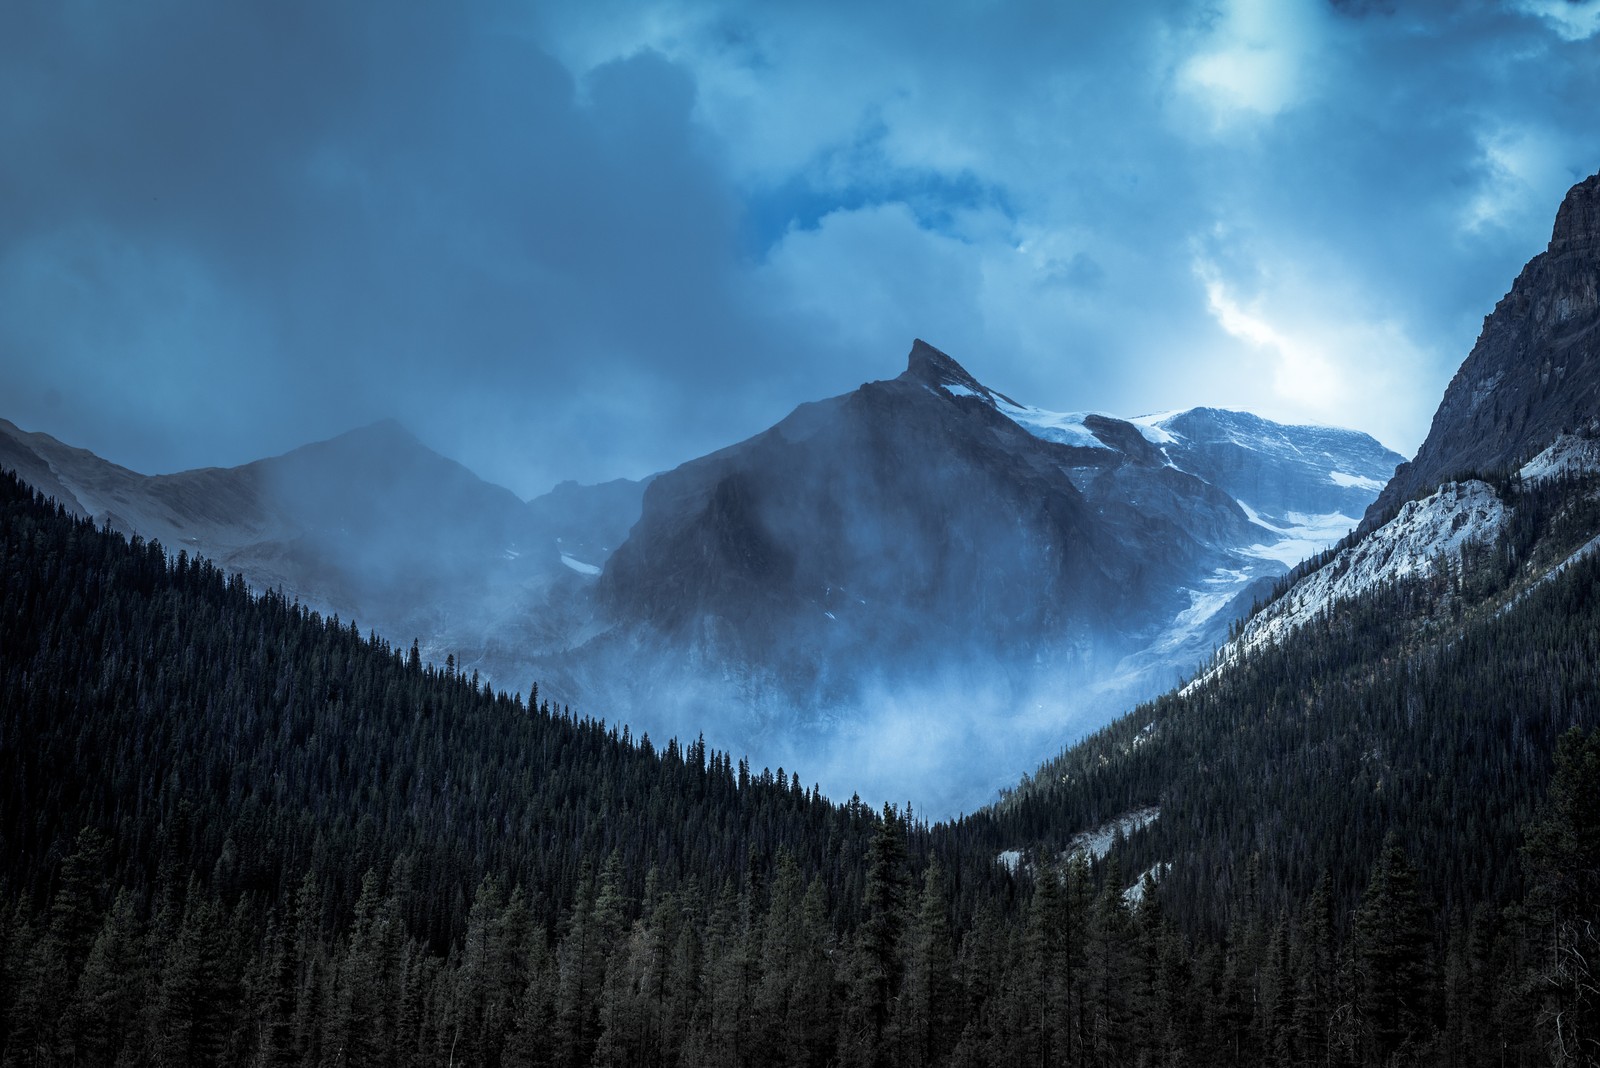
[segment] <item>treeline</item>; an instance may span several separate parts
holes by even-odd
[[[932,827],[904,811],[830,802],[786,770],[757,772],[700,742],[664,744],[487,686],[271,594],[259,598],[203,561],[94,529],[0,475],[0,1063],[11,1065],[840,1065],[1545,1063],[1555,1033],[1581,1056],[1595,1035],[1575,966],[1595,912],[1600,736],[1572,737],[1523,869],[1517,820],[1533,819],[1559,729],[1591,695],[1594,572],[1575,568],[1499,617],[1461,617],[1478,639],[1438,673],[1501,656],[1533,673],[1490,695],[1527,723],[1507,742],[1491,717],[1438,740],[1490,754],[1460,760],[1517,782],[1463,775],[1452,789],[1410,790],[1403,735],[1383,734],[1382,774],[1273,810],[1317,776],[1288,766],[1341,750],[1295,742],[1369,675],[1375,702],[1383,664],[1448,653],[1447,645],[1384,629],[1398,614],[1382,604],[1306,644],[1287,645],[1182,704],[1159,704],[1065,757],[1004,808]],[[1161,819],[1098,862],[1058,857],[1068,835],[1141,803],[1161,804]],[[1498,832],[1422,830],[1461,816],[1438,801],[1480,796]],[[1441,705],[1384,704],[1384,730],[1449,711]],[[1370,725],[1347,719],[1325,731],[1367,758]],[[1531,685],[1552,669],[1546,655],[1570,666],[1568,690]],[[1034,846],[1015,872],[995,860],[1010,845]],[[1442,595],[1396,591],[1448,619]]]

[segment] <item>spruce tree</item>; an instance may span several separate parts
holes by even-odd
[[[1354,921],[1354,955],[1357,1007],[1368,1063],[1385,1064],[1403,1051],[1417,1047],[1428,1037],[1429,926],[1417,886],[1416,874],[1396,836],[1390,835],[1378,859]]]

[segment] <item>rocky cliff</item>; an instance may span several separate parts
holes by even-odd
[[[1559,208],[1549,246],[1527,264],[1505,296],[1485,320],[1481,335],[1447,389],[1427,437],[1414,459],[1403,465],[1366,514],[1362,527],[1375,528],[1407,501],[1428,493],[1444,481],[1471,473],[1488,474],[1512,470],[1546,448],[1563,430],[1584,427],[1600,412],[1600,215],[1600,177],[1599,173],[1573,186]]]

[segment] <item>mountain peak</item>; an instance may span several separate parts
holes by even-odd
[[[1573,185],[1558,208],[1548,250],[1531,259],[1487,318],[1479,338],[1446,389],[1427,437],[1412,460],[1402,466],[1363,519],[1363,530],[1373,529],[1394,514],[1402,504],[1466,473],[1491,474],[1520,466],[1551,444],[1563,430],[1588,423],[1600,407],[1600,362],[1592,358],[1600,317],[1600,173]]]
[[[908,359],[908,365],[904,377],[932,386],[959,386],[981,396],[988,396],[990,392],[949,355],[918,338],[914,340]]]
[[[382,418],[369,424],[355,428],[330,440],[348,439],[353,440],[363,440],[409,446],[421,443],[411,431],[395,418]]]
[[[1600,172],[1571,187],[1557,213],[1549,249],[1551,255],[1600,248]]]

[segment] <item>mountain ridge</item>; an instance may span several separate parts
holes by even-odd
[[[1562,199],[1547,247],[1530,259],[1485,321],[1476,343],[1448,385],[1427,436],[1414,458],[1402,465],[1363,518],[1363,531],[1377,526],[1407,500],[1461,475],[1503,473],[1527,461],[1551,443],[1560,432],[1587,426],[1600,414],[1600,210],[1599,172],[1575,184]]]
[[[1077,731],[1176,680],[1209,655],[1229,625],[1291,562],[1339,537],[1359,511],[1330,474],[1345,467],[1369,481],[1388,459],[1380,445],[1357,433],[1333,449],[1349,455],[1264,476],[1310,448],[1310,431],[1203,408],[1134,421],[1099,413],[1048,413],[991,390],[952,357],[917,339],[900,375],[802,405],[765,431],[639,483],[565,484],[527,503],[430,450],[392,420],[237,467],[144,477],[46,439],[0,431],[0,455],[16,454],[36,478],[76,484],[81,512],[244,572],[249,581],[383,633],[516,691],[531,688],[658,735],[706,730],[722,743],[789,764],[816,745],[831,751],[830,783],[851,781],[862,752],[917,736],[930,769],[962,750],[986,768],[982,790],[926,799],[935,807],[968,807]],[[992,716],[1009,752],[983,756]],[[900,797],[907,782],[865,786]],[[60,478],[36,455],[56,450]],[[952,783],[968,770],[919,777]],[[1299,495],[1323,502],[1309,516]]]

